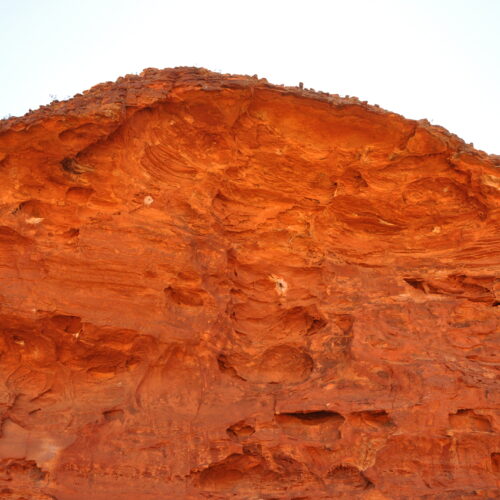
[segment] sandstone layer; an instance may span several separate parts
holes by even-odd
[[[128,76],[0,124],[0,498],[40,500],[281,499],[491,499],[499,497],[500,431],[499,351],[500,185],[499,158],[476,150],[442,128],[406,118],[356,100],[304,89],[276,86],[256,77],[222,75],[195,68],[179,68]]]

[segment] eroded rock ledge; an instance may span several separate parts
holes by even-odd
[[[217,74],[194,68],[179,68],[128,76],[24,116],[0,122],[0,497],[60,500],[250,498],[470,499],[498,497],[500,463],[498,354],[500,158],[476,150],[442,128],[404,118],[356,100],[303,89],[270,85],[263,79]]]

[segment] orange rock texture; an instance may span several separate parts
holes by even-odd
[[[499,157],[477,151],[443,128],[403,117],[356,100],[300,88],[276,86],[256,77],[222,75],[195,68],[177,68],[128,76],[0,124],[0,499],[48,500],[275,499],[498,499],[500,460],[499,322],[500,186]]]

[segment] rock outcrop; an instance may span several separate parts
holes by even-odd
[[[256,77],[222,75],[191,67],[159,71],[151,69],[94,87],[82,95],[0,123],[0,499],[108,500],[211,499],[456,499],[497,498],[499,494],[500,447],[499,332],[500,182],[499,157],[480,152],[440,127],[408,119],[356,100],[304,89],[271,85]]]

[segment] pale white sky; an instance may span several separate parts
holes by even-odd
[[[128,73],[137,73],[147,67],[202,66],[215,71],[258,75],[278,84],[297,85],[300,80],[308,88],[357,97],[410,118],[425,118],[448,129],[485,152],[500,154],[500,99],[500,0],[286,0],[206,1],[179,0],[0,0],[0,117],[22,114],[50,101],[53,94],[62,99],[100,83]]]

